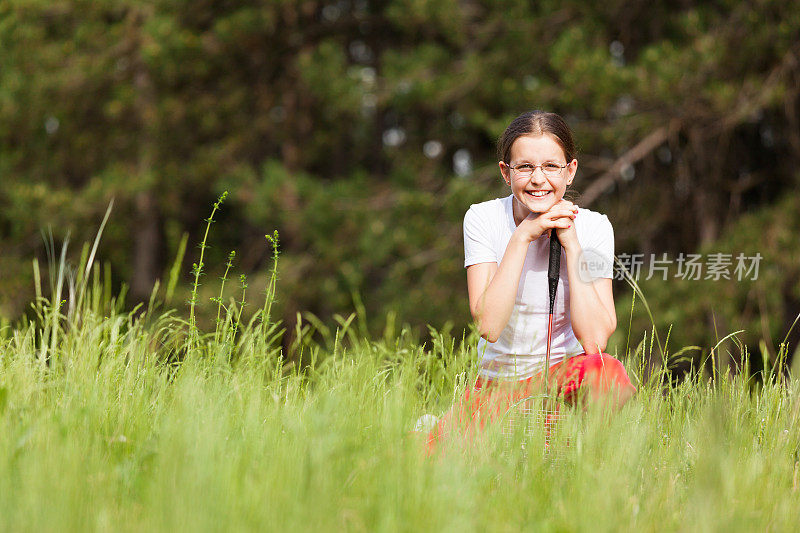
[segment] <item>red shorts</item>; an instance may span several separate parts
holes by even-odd
[[[519,381],[496,381],[479,377],[472,389],[466,391],[462,399],[445,414],[429,434],[427,442],[430,449],[456,427],[461,427],[483,429],[486,424],[502,416],[514,405],[528,397],[543,385],[541,374]],[[635,391],[621,362],[608,354],[594,354],[588,355],[584,353],[555,364],[550,367],[549,378],[558,395],[568,403],[574,403],[580,391],[585,391],[589,400],[598,401],[616,395],[618,402],[627,400]]]

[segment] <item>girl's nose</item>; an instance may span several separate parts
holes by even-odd
[[[535,170],[531,177],[531,183],[535,186],[540,186],[546,184],[548,181],[542,173]]]

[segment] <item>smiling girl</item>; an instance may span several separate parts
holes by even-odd
[[[526,396],[547,377],[566,401],[573,401],[579,391],[591,401],[599,401],[619,408],[635,391],[621,362],[602,352],[617,323],[612,288],[614,246],[613,227],[606,216],[577,206],[563,197],[572,183],[578,166],[572,134],[564,120],[558,114],[535,111],[522,114],[512,121],[498,141],[499,173],[511,192],[508,196],[472,205],[464,217],[464,241],[470,311],[479,330],[480,373],[473,389],[430,431],[429,444],[438,441],[455,422],[478,421],[480,426],[503,414],[511,404]],[[554,310],[550,367],[544,369],[549,308],[547,272],[552,229],[562,245],[561,270]]]

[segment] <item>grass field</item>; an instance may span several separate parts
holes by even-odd
[[[359,339],[351,328],[330,346],[308,342],[305,367],[284,365],[258,320],[243,328],[232,341],[228,335],[186,336],[186,324],[168,314],[160,316],[86,312],[53,326],[45,311],[41,323],[3,330],[0,352],[0,527],[5,530],[315,529],[400,530],[611,530],[637,528],[652,530],[790,530],[798,526],[798,429],[800,405],[798,383],[759,385],[742,377],[692,380],[665,390],[654,383],[639,383],[639,393],[619,414],[567,412],[552,443],[555,454],[539,454],[542,442],[529,442],[526,453],[492,429],[474,448],[445,447],[434,459],[424,457],[421,439],[410,431],[421,413],[441,414],[471,381],[476,355],[469,342],[441,336],[430,346],[420,346],[401,331],[390,342]],[[627,362],[635,375],[635,359]]]
[[[382,339],[366,339],[357,317],[338,318],[338,329],[316,323],[302,329],[297,349],[302,363],[289,364],[280,357],[277,326],[268,319],[275,278],[269,284],[265,306],[244,324],[236,302],[211,302],[220,311],[216,330],[202,334],[194,323],[195,297],[188,322],[154,306],[131,313],[121,312],[94,268],[92,277],[80,271],[69,286],[63,269],[54,281],[55,307],[42,297],[33,304],[36,318],[0,329],[0,529],[13,531],[82,530],[346,530],[513,531],[521,529],[566,531],[669,530],[696,531],[796,530],[800,522],[798,483],[800,388],[798,381],[701,374],[666,388],[659,370],[644,372],[644,361],[654,348],[644,343],[630,353],[612,353],[623,359],[639,392],[620,413],[565,411],[546,455],[542,435],[506,437],[491,427],[478,442],[465,448],[456,438],[431,458],[425,455],[421,436],[411,431],[420,414],[441,415],[475,378],[475,337],[455,338],[433,331],[433,341],[421,346],[407,331],[388,328]]]

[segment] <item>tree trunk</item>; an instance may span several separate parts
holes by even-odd
[[[147,300],[159,275],[160,269],[160,253],[162,241],[160,227],[160,217],[155,196],[152,191],[147,190],[138,194],[135,200],[135,213],[133,235],[133,272],[131,280],[131,295],[135,301]]]
[[[135,301],[148,300],[161,269],[161,254],[162,242],[161,221],[157,198],[154,188],[157,178],[153,175],[154,161],[157,150],[154,133],[157,127],[156,95],[151,75],[140,54],[144,36],[141,30],[149,14],[143,10],[138,12],[131,29],[135,45],[132,50],[134,75],[133,81],[136,91],[135,109],[138,116],[140,131],[135,178],[142,182],[142,190],[136,194],[134,201],[134,217],[132,230],[133,260],[133,271],[131,279],[131,295]]]

